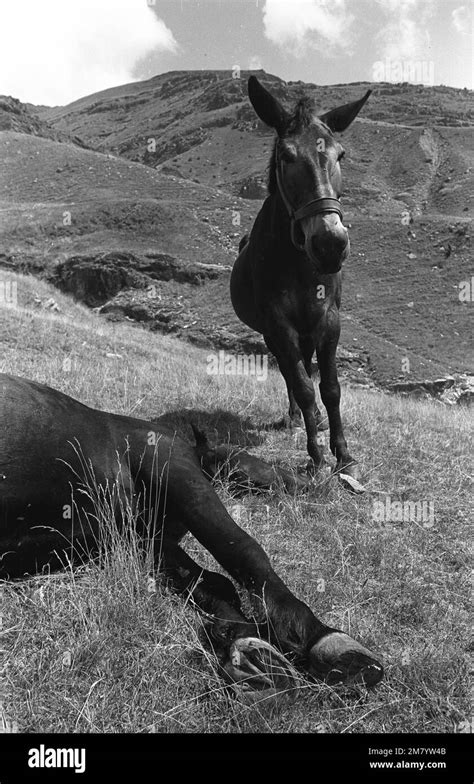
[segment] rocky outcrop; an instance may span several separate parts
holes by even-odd
[[[466,405],[472,403],[474,396],[474,377],[466,374],[458,374],[448,377],[431,380],[418,381],[414,380],[401,382],[397,382],[388,386],[388,391],[399,394],[412,396],[420,398],[434,398],[444,403],[451,405],[457,404]]]
[[[167,141],[160,141],[154,151],[149,151],[146,148],[141,158],[141,162],[149,166],[155,166],[188,151],[189,150],[200,145],[207,140],[209,133],[203,126],[188,130],[175,133],[172,138]],[[119,154],[127,156],[131,149],[136,149],[136,143],[128,141],[121,144],[118,149]]]
[[[61,291],[73,294],[75,298],[91,307],[102,305],[124,288],[134,288],[144,285],[131,264],[135,259],[134,254],[120,253],[74,256],[57,265],[54,272],[52,281]]]
[[[70,135],[58,129],[51,127],[49,123],[39,118],[30,107],[24,104],[17,99],[10,96],[0,96],[0,131],[12,131],[54,140],[56,141],[73,143],[83,148],[88,148],[78,137]]]
[[[150,287],[154,281],[173,281],[195,285],[200,285],[206,280],[212,280],[223,274],[228,274],[230,267],[194,262],[187,262],[165,253],[146,253],[141,257],[129,252],[115,252],[73,256],[57,265],[50,279],[60,290],[73,294],[75,298],[92,307],[104,305],[124,289],[142,289]]]
[[[198,110],[207,112],[226,107],[246,99],[246,84],[240,79],[229,79],[217,81],[211,84],[202,91],[192,103]]]
[[[177,282],[199,285],[205,280],[211,280],[216,278],[225,273],[230,271],[231,267],[227,265],[210,264],[201,262],[185,262],[167,254],[159,253],[146,253],[144,259],[139,262],[139,271],[153,279],[162,281],[173,280]]]

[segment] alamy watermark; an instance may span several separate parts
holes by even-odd
[[[16,307],[18,304],[18,298],[17,281],[13,281],[8,279],[0,279],[0,305],[12,305]]]
[[[416,60],[412,59],[398,60],[387,58],[383,61],[375,61],[372,68],[372,76],[374,81],[378,82],[401,83],[422,84],[430,86],[434,86],[434,61],[430,60]]]
[[[458,285],[458,298],[460,302],[465,302],[465,303],[474,301],[474,275],[468,280],[461,281]]]
[[[434,502],[431,500],[409,501],[392,500],[390,496],[386,496],[384,500],[375,500],[372,502],[371,517],[372,521],[381,523],[394,522],[414,522],[421,525],[426,528],[434,527],[435,519]]]
[[[86,769],[86,748],[50,748],[42,744],[37,747],[30,748],[28,755],[28,766],[31,768],[72,768],[77,773],[84,773]]]
[[[268,356],[265,354],[232,354],[220,349],[219,352],[208,355],[206,359],[208,375],[255,376],[258,381],[265,381],[268,376]]]

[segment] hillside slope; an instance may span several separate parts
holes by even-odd
[[[24,104],[17,99],[10,96],[0,96],[0,131],[9,130],[55,140],[70,142],[82,147],[86,146],[79,138],[71,136],[68,132],[55,129],[46,121],[38,117],[34,107]]]
[[[232,224],[232,211],[236,210],[249,220],[251,211],[247,203],[214,189],[159,173],[149,168],[115,157],[25,134],[2,132],[0,136],[0,156],[3,162],[3,176],[0,185],[0,235],[2,242],[2,260],[4,265],[49,272],[70,255],[132,250],[139,253],[149,250],[174,256],[183,261],[227,265],[234,257],[234,248],[240,235]]]
[[[223,72],[177,72],[88,96],[66,107],[38,108],[40,128],[0,132],[0,157],[4,166],[0,190],[0,264],[5,268],[35,271],[114,319],[129,318],[204,346],[243,351],[264,351],[262,338],[241,325],[232,311],[228,291],[229,268],[236,256],[239,239],[250,228],[265,193],[266,170],[273,134],[258,121],[245,95],[247,73],[235,80]],[[343,323],[341,361],[356,381],[387,384],[396,380],[434,378],[455,372],[474,372],[474,362],[468,341],[472,325],[472,302],[460,299],[460,286],[472,276],[470,224],[472,213],[472,171],[474,167],[472,96],[468,91],[407,85],[377,85],[362,115],[344,135],[344,219],[350,228],[352,255],[344,270]],[[286,104],[305,92],[313,92],[323,108],[358,97],[369,85],[358,84],[321,87],[299,83],[289,84],[263,72],[258,74]],[[52,139],[50,132],[77,135],[102,153]]]
[[[189,71],[163,74],[146,81],[111,89],[83,98],[64,107],[41,109],[41,115],[55,128],[78,135],[96,149],[114,153],[151,166],[160,166],[171,172],[203,183],[222,186],[238,195],[259,194],[258,183],[262,184],[273,135],[258,119],[248,101],[246,84],[250,72],[241,72],[239,79],[224,71]],[[387,208],[387,198],[408,190],[414,201],[423,202],[432,185],[441,190],[450,171],[458,189],[466,189],[466,170],[473,162],[474,99],[470,91],[446,87],[359,83],[347,85],[318,86],[301,82],[287,84],[276,76],[255,72],[282,102],[289,106],[304,94],[313,95],[321,111],[358,98],[370,87],[374,92],[364,110],[362,118],[347,134],[346,195],[358,186],[362,189],[358,196],[381,200],[383,210]]]

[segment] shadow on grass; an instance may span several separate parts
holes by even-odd
[[[247,417],[241,417],[228,411],[220,409],[210,412],[200,409],[180,409],[169,411],[157,417],[153,417],[151,421],[178,434],[181,438],[194,445],[195,441],[191,426],[192,423],[208,435],[210,441],[218,444],[229,443],[233,445],[244,447],[251,447],[260,445],[265,442],[265,431],[269,428],[269,424],[256,422]]]

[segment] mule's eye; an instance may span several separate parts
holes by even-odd
[[[345,155],[345,151],[343,150],[339,153],[337,161],[339,162],[343,159]]]

